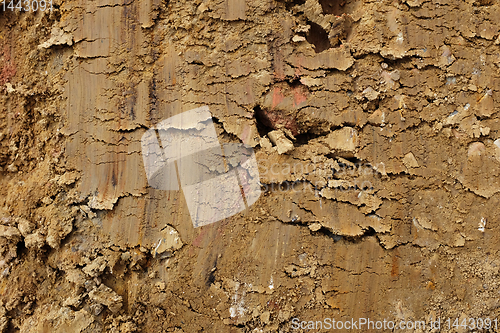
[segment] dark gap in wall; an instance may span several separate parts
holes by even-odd
[[[258,105],[252,110],[254,110],[254,114],[256,119],[256,124],[259,135],[262,137],[266,135],[273,130],[272,126],[268,118],[265,114],[265,113],[259,105]]]
[[[315,53],[319,53],[330,48],[331,46],[328,36],[328,33],[319,25],[313,22],[307,22],[310,27],[309,31],[307,34],[306,39],[310,44],[314,45]]]

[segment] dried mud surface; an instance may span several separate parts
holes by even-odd
[[[380,320],[425,320],[429,318],[498,317],[500,311],[499,278],[500,134],[499,111],[500,103],[500,6],[495,0],[437,1],[301,0],[90,1],[54,1],[54,11],[32,13],[0,12],[0,332],[292,332],[291,320],[347,319],[365,317]],[[148,186],[141,154],[141,136],[162,119],[205,105],[209,106],[222,142],[243,142],[255,148],[264,193],[249,210],[208,226],[193,228],[182,192],[156,190]],[[158,251],[158,240],[163,237],[168,243]]]

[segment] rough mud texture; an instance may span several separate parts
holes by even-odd
[[[498,317],[500,312],[499,278],[500,136],[499,110],[500,104],[500,6],[497,1],[451,0],[429,1],[310,0],[82,1],[54,0],[54,12],[0,12],[0,332],[292,332],[292,318],[311,320],[369,317],[375,320],[426,320],[430,318]],[[263,194],[247,211],[210,225],[194,229],[181,191],[159,191],[148,186],[141,154],[141,135],[163,119],[206,104],[212,112],[221,142],[243,142],[255,148]]]

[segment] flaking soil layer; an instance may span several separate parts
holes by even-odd
[[[0,332],[186,332],[307,332],[328,317],[342,322],[368,318],[373,321],[425,321],[413,332],[437,332],[429,323],[441,320],[440,332],[497,332],[500,302],[500,121],[500,4],[495,0],[398,0],[394,1],[344,0],[167,0],[53,0],[51,9],[24,12],[0,2]],[[220,143],[244,143],[253,148],[258,166],[261,195],[256,202],[240,213],[205,226],[194,228],[183,191],[162,191],[149,186],[142,155],[141,139],[145,132],[166,118],[203,106],[209,106]],[[490,329],[472,327],[491,319]]]

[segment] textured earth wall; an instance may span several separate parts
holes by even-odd
[[[500,4],[494,0],[384,1],[362,0],[198,0],[192,1],[128,0],[70,1],[53,0],[53,11],[22,12],[8,9],[0,14],[0,332],[305,332],[304,326],[296,330],[292,318],[302,321],[361,318],[396,321],[483,318],[495,319],[500,313],[499,249],[500,177]],[[220,142],[244,143],[254,148],[262,192],[257,202],[241,213],[212,224],[194,228],[182,191],[160,191],[148,185],[141,150],[141,136],[161,120],[201,106],[209,106]],[[443,332],[467,332],[467,327],[441,327]],[[428,325],[414,332],[436,332]]]

